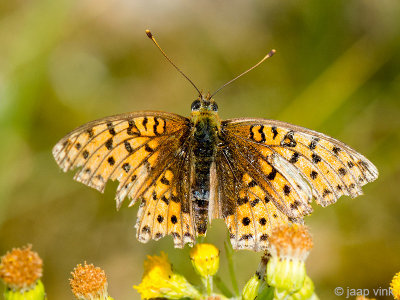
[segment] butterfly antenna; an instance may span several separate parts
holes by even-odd
[[[174,66],[176,70],[184,76],[191,84],[196,90],[199,94],[200,97],[203,98],[202,94],[200,91],[192,81],[192,80],[187,77],[172,61],[166,54],[159,45],[155,39],[153,35],[150,30],[147,30],[145,31],[148,37],[153,41],[156,46],[161,52],[166,59]]]
[[[261,64],[267,59],[272,56],[276,53],[276,49],[272,49],[269,53],[256,64],[250,68],[234,78],[228,82],[223,85],[219,88],[211,95],[210,99],[222,89],[228,85],[235,81],[241,77],[257,67]]]

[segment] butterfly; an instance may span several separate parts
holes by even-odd
[[[186,243],[193,244],[198,236],[204,236],[211,221],[218,218],[224,219],[228,228],[233,248],[260,251],[268,248],[268,237],[274,227],[289,223],[303,223],[303,217],[312,213],[311,203],[313,199],[321,206],[330,205],[343,195],[354,197],[362,194],[361,186],[376,179],[378,175],[377,169],[368,159],[340,141],[315,131],[275,120],[245,118],[221,120],[218,115],[218,106],[211,94],[203,95],[199,90],[199,96],[191,105],[191,117],[187,118],[176,114],[156,111],[141,111],[112,116],[90,122],[74,130],[58,142],[53,149],[54,158],[64,172],[79,168],[74,179],[102,192],[108,180],[118,180],[119,184],[116,193],[116,203],[119,210],[125,198],[131,199],[129,207],[140,201],[136,225],[138,240],[142,242],[159,239],[167,235],[172,235],[175,247],[183,248]]]

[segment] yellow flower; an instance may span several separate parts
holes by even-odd
[[[190,257],[193,265],[196,271],[204,278],[215,275],[218,270],[219,266],[219,250],[215,246],[211,244],[201,243],[202,244],[197,244],[191,249],[190,253]]]
[[[274,286],[279,291],[283,290],[290,293],[298,291],[303,286],[306,276],[305,265],[305,261],[313,244],[312,239],[305,226],[295,224],[291,225],[285,225],[274,229],[269,239],[270,243],[270,251],[271,257],[267,265],[266,280],[269,285]]]
[[[400,300],[400,272],[398,272],[393,278],[391,283],[390,286],[393,296],[396,300]]]
[[[73,279],[70,279],[70,285],[73,293],[76,299],[83,300],[97,300],[112,299],[108,295],[107,287],[108,287],[107,279],[104,271],[100,268],[96,267],[92,264],[87,265],[86,261],[83,266],[79,263],[71,274]]]
[[[173,273],[171,264],[169,263],[167,255],[163,252],[161,252],[161,256],[148,256],[144,263],[144,273],[142,281],[139,285],[134,287],[141,295],[142,299],[159,298],[178,299],[186,297],[197,299],[201,298],[199,291],[194,288],[183,276]]]

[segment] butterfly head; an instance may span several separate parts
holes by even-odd
[[[192,102],[191,107],[192,114],[200,113],[212,113],[216,114],[218,111],[218,106],[214,99],[211,98],[209,94],[206,97],[202,96],[203,95],[199,96],[199,98]]]

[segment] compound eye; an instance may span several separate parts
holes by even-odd
[[[191,110],[194,111],[198,111],[200,109],[201,105],[201,101],[200,100],[196,100],[192,103],[191,108]]]
[[[213,102],[211,105],[211,110],[217,112],[218,111],[218,107],[217,103]]]

